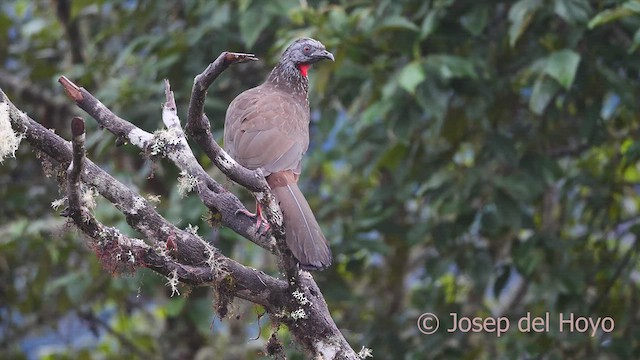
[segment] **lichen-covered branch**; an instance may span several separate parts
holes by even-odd
[[[273,234],[280,259],[279,264],[294,288],[298,277],[298,264],[286,244],[283,220],[281,210],[261,170],[250,170],[240,165],[223,150],[213,138],[209,121],[204,112],[204,103],[207,90],[219,75],[231,65],[258,60],[254,55],[240,53],[224,52],[200,74],[195,77],[188,111],[188,118],[185,132],[198,144],[217,167],[227,176],[234,181],[252,192],[260,206]]]
[[[231,65],[258,59],[252,54],[224,52],[200,74],[195,77],[188,111],[188,119],[185,129],[190,138],[194,139],[212,161],[232,180],[253,192],[261,192],[270,189],[261,172],[247,169],[241,166],[225,153],[213,138],[210,124],[204,113],[204,104],[207,90],[220,74]]]
[[[94,240],[93,245],[101,261],[112,270],[121,270],[128,267],[132,270],[140,266],[145,266],[164,275],[169,275],[175,271],[180,281],[195,285],[211,284],[217,281],[233,281],[232,295],[257,303],[271,309],[279,303],[272,300],[284,296],[288,287],[287,283],[245,266],[226,257],[192,233],[179,229],[159,215],[148,202],[83,156],[82,135],[73,137],[75,153],[67,142],[20,111],[11,102],[0,89],[0,103],[7,104],[9,119],[14,132],[21,133],[29,144],[55,161],[62,172],[67,183],[69,206],[62,214],[71,218],[84,234]],[[93,187],[103,196],[113,203],[126,217],[128,223],[145,237],[148,243],[138,239],[132,239],[125,236],[116,229],[105,226],[96,220],[87,208],[81,203],[82,193],[78,175],[86,187]],[[169,256],[165,243],[169,240],[175,244],[175,248]],[[85,130],[76,124],[71,132],[78,134],[79,129]]]
[[[286,282],[245,266],[227,257],[193,233],[178,228],[159,215],[144,198],[121,183],[84,156],[84,120],[75,117],[72,122],[72,145],[39,124],[17,109],[0,89],[0,110],[6,110],[14,133],[57,163],[58,178],[66,185],[68,206],[63,215],[68,216],[91,241],[91,245],[106,268],[112,272],[132,271],[141,266],[147,267],[167,277],[173,289],[178,282],[196,285],[210,285],[227,299],[239,297],[263,306],[274,323],[286,324],[297,341],[313,359],[357,359],[358,355],[351,348],[331,317],[321,292],[310,273],[298,270],[295,261],[286,247],[283,230],[272,233],[276,239],[275,251],[287,276]],[[194,179],[199,196],[207,207],[222,214],[223,224],[249,239],[274,252],[273,240],[261,241],[256,234],[252,219],[236,213],[243,208],[239,200],[207,175],[198,163],[187,143],[177,115],[175,101],[167,83],[166,88],[167,100],[163,108],[163,120],[168,129],[150,134],[117,116],[88,92],[63,77],[59,79],[72,99],[102,126],[115,134],[119,144],[129,142],[143,149],[150,156],[164,156],[173,161],[186,175]],[[99,222],[85,203],[86,193],[93,189],[111,202],[124,214],[127,221],[145,240],[129,238],[118,231]],[[268,220],[277,227],[282,225],[280,210],[268,186],[254,193],[262,204]],[[264,182],[262,174],[245,169],[239,167],[219,167],[226,175],[231,176],[235,170],[256,175],[257,182]],[[215,68],[214,63],[205,78],[209,79],[203,91],[224,68]],[[219,155],[223,162],[231,163],[226,153],[216,144],[220,151]],[[274,339],[267,344],[272,349]],[[218,313],[224,316],[224,307]]]
[[[67,209],[69,217],[73,218],[76,223],[84,222],[81,200],[81,171],[84,166],[85,154],[85,127],[84,120],[79,117],[74,117],[71,122],[72,136],[72,161],[67,171],[67,194],[69,207]]]
[[[187,134],[199,144],[208,156],[225,175],[252,192],[262,207],[265,215],[272,228],[281,259],[281,265],[285,270],[289,283],[288,314],[278,319],[287,325],[298,342],[316,359],[355,359],[359,356],[354,352],[338,329],[330,314],[321,292],[310,273],[297,270],[297,264],[286,245],[280,209],[261,171],[251,171],[237,164],[215,141],[211,133],[210,124],[203,111],[206,91],[216,78],[231,65],[255,59],[253,55],[224,52],[195,78],[188,111]],[[278,318],[278,314],[271,314],[272,317]]]
[[[156,131],[152,134],[145,131],[116,115],[85,89],[76,85],[63,75],[59,80],[69,96],[76,104],[90,115],[104,128],[116,135],[118,144],[123,144],[129,142],[143,150],[151,156],[164,156],[168,158],[189,177],[193,178],[198,190],[198,194],[209,209],[220,214],[222,224],[246,238],[271,252],[275,252],[275,242],[257,229],[253,220],[245,216],[238,214],[238,209],[245,209],[240,200],[210,177],[197,161],[185,139],[175,113],[175,103],[167,105],[174,110],[168,110],[166,102],[163,108],[163,120],[173,124],[169,129]],[[173,116],[176,120],[168,119]]]

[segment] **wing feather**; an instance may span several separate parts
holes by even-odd
[[[301,160],[308,147],[309,141],[309,110],[307,102],[302,103],[290,95],[274,89],[260,86],[244,92],[234,99],[228,108],[225,120],[224,138],[225,148],[234,159],[244,166],[252,169],[261,168],[268,174],[280,171],[291,170],[299,174],[301,166]]]

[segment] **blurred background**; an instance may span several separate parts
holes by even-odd
[[[28,115],[69,140],[69,119],[76,113],[88,119],[89,158],[144,196],[160,196],[157,211],[181,227],[199,227],[198,233],[237,261],[277,275],[273,257],[227,229],[211,229],[203,219],[206,210],[194,194],[181,198],[177,190],[178,171],[170,162],[149,163],[134,146],[115,147],[115,137],[100,128],[66,98],[56,79],[63,74],[92,93],[119,115],[150,132],[162,127],[163,78],[170,80],[184,122],[193,78],[224,50],[256,53],[261,61],[229,68],[209,90],[205,109],[218,140],[222,138],[225,108],[238,93],[262,82],[288,43],[301,36],[317,37],[335,55],[336,63],[321,62],[311,70],[312,142],[304,164],[302,187],[330,242],[336,261],[330,269],[314,274],[336,322],[354,348],[371,347],[376,359],[640,359],[640,278],[637,237],[640,232],[640,57],[640,1],[538,0],[500,1],[444,0],[356,0],[196,1],[3,0],[0,6],[0,88]],[[0,357],[10,359],[114,359],[127,358],[206,359],[263,359],[263,346],[273,330],[261,307],[236,299],[228,317],[218,320],[214,310],[216,294],[210,289],[180,286],[180,296],[172,296],[166,279],[145,269],[125,275],[105,272],[83,238],[50,204],[62,197],[53,178],[46,178],[37,154],[24,142],[14,158],[5,159],[0,168]],[[512,319],[511,329],[500,337],[488,332],[447,332],[453,325],[449,313],[465,316],[505,316]],[[616,322],[613,331],[559,332],[558,313],[596,318],[609,316]],[[514,324],[528,312],[537,317],[550,312],[550,331],[521,333]],[[94,212],[102,222],[134,234],[114,207],[102,199]],[[224,178],[196,146],[197,157],[212,175],[254,207],[248,193]],[[434,335],[422,335],[415,323],[424,311],[439,315],[442,327]],[[304,358],[283,327],[278,333],[292,360]]]

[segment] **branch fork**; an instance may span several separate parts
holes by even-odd
[[[233,160],[214,140],[207,117],[203,113],[206,90],[229,65],[258,60],[253,54],[224,52],[194,79],[185,131],[181,127],[174,96],[169,83],[165,81],[165,101],[162,112],[162,119],[167,129],[152,134],[117,116],[90,93],[62,75],[59,80],[69,97],[98,122],[100,126],[116,135],[118,145],[128,142],[144,150],[147,154],[154,150],[171,161],[184,173],[196,180],[195,187],[201,200],[210,210],[220,214],[221,223],[244,237],[278,256],[280,267],[286,277],[284,281],[247,267],[225,256],[191,231],[179,229],[158,214],[149,202],[91,162],[85,155],[85,124],[82,118],[76,117],[71,120],[72,145],[18,110],[0,89],[0,103],[8,104],[11,124],[14,131],[25,134],[26,141],[58,163],[66,172],[66,189],[69,207],[64,212],[86,236],[92,239],[96,253],[107,269],[113,271],[133,271],[136,267],[145,266],[167,277],[172,285],[177,280],[186,284],[214,286],[225,298],[239,297],[263,306],[275,322],[287,325],[298,343],[312,356],[319,359],[357,359],[358,357],[338,329],[331,317],[321,292],[310,273],[300,270],[285,242],[282,213],[261,171],[246,169]],[[239,213],[244,207],[238,198],[210,177],[197,161],[187,142],[187,135],[197,143],[224,174],[253,193],[260,204],[271,229],[270,234],[259,233],[253,219]],[[127,237],[116,229],[102,225],[82,202],[82,185],[94,188],[117,207],[125,216],[128,223],[144,237],[146,241]],[[220,303],[218,313],[224,317],[226,306]],[[276,347],[271,339],[266,347]]]

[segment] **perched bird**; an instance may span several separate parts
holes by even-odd
[[[232,101],[226,112],[224,131],[224,146],[229,155],[242,165],[250,169],[261,169],[265,175],[266,179],[279,203],[283,213],[287,245],[304,270],[322,270],[331,265],[332,257],[327,241],[309,205],[297,184],[301,171],[301,162],[309,144],[309,133],[310,111],[308,99],[308,71],[311,65],[323,59],[335,60],[333,56],[320,41],[308,38],[303,38],[295,41],[285,50],[277,64],[263,84],[243,92]],[[258,222],[263,221],[259,205],[256,214],[247,214],[258,217]]]

